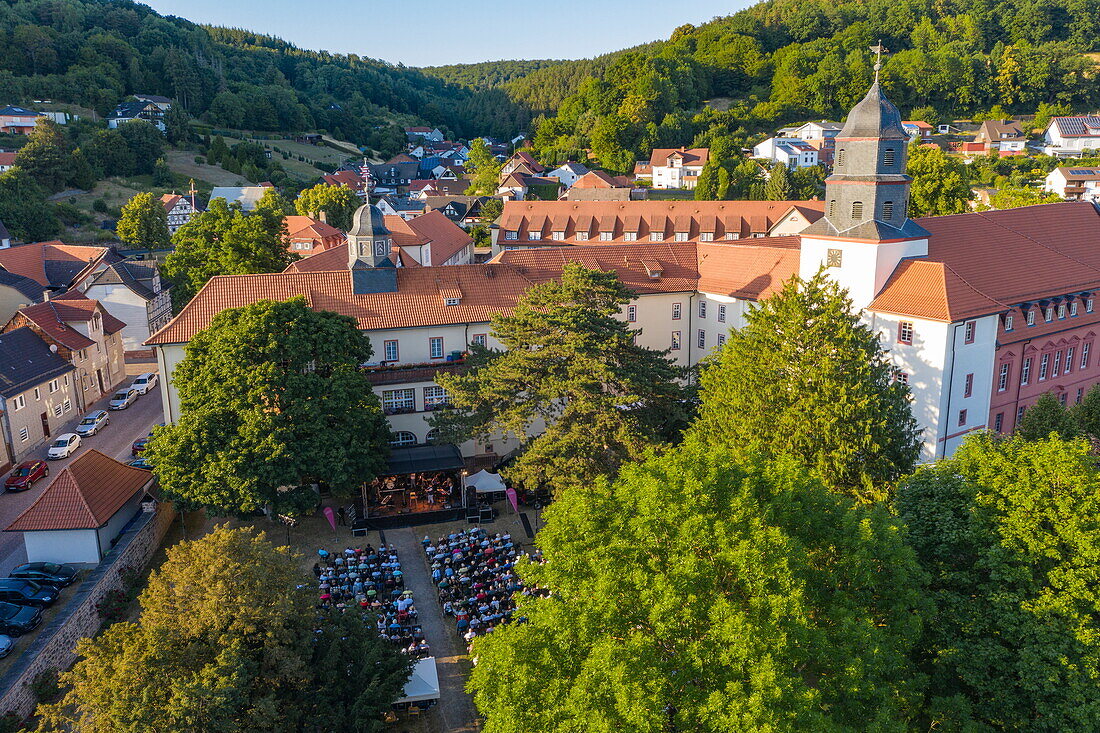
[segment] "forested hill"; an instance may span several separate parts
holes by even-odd
[[[180,18],[161,16],[147,6],[123,0],[8,0],[0,4],[0,103],[27,103],[44,98],[83,105],[105,115],[128,94],[139,93],[161,94],[179,100],[190,114],[221,126],[272,131],[328,130],[332,135],[362,144],[390,123],[423,123],[444,128],[457,137],[469,137],[486,134],[505,138],[528,125],[530,116],[523,105],[513,103],[500,89],[470,89],[418,71],[363,57],[301,50],[281,40],[240,30],[203,27]]]
[[[987,113],[997,104],[1012,113],[1035,113],[1040,103],[1064,110],[1087,110],[1100,106],[1096,63],[1084,55],[1100,45],[1100,0],[769,0],[701,26],[681,26],[667,41],[602,60],[558,63],[504,84],[513,99],[537,110],[549,108],[557,112],[537,125],[536,148],[543,160],[564,159],[587,149],[608,169],[626,172],[653,147],[708,144],[723,136],[735,149],[751,134],[773,129],[781,122],[841,116],[864,94],[871,80],[873,61],[868,48],[881,38],[889,51],[882,78],[889,95],[908,116],[943,119]],[[717,110],[703,105],[705,100],[718,100]]]

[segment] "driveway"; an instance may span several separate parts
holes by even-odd
[[[148,434],[153,425],[163,422],[162,400],[159,386],[140,397],[128,409],[110,412],[110,424],[94,436],[83,439],[77,451],[67,459],[49,462],[50,476],[38,482],[32,489],[17,493],[0,493],[0,531],[6,527],[39,497],[41,493],[62,470],[84,451],[93,448],[113,458],[124,461],[130,460],[133,441]],[[5,577],[12,568],[25,561],[25,551],[21,533],[0,532],[0,577]],[[153,364],[141,364],[137,370],[128,364],[126,385],[138,372],[155,370]],[[62,429],[55,433],[71,432],[84,416],[79,413]],[[90,406],[87,412],[106,408],[112,394],[108,394],[105,398]],[[45,458],[49,441],[27,458]]]

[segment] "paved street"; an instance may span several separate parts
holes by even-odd
[[[36,499],[54,477],[85,450],[93,448],[121,461],[129,460],[131,445],[135,439],[147,435],[152,426],[163,421],[162,402],[159,387],[140,397],[127,410],[110,412],[110,424],[95,436],[83,439],[80,448],[68,459],[50,462],[50,476],[40,481],[31,489],[25,492],[0,494],[0,530],[7,526]],[[25,561],[25,552],[21,533],[0,532],[0,577],[4,577],[15,566]],[[155,363],[127,364],[127,381],[121,386],[128,385],[135,375],[148,371],[156,371]],[[55,434],[71,431],[85,414],[77,414],[66,427]],[[106,408],[110,395],[89,407],[87,412]],[[34,452],[33,457],[45,458],[49,442]]]

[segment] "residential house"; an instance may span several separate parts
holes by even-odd
[[[429,196],[437,196],[442,194],[436,187],[434,180],[428,179],[422,180],[415,180],[409,184],[408,193],[410,198],[422,200]]]
[[[491,197],[466,195],[441,196],[424,196],[425,213],[433,211],[439,211],[451,221],[464,228],[468,228],[481,222],[481,207]]]
[[[539,201],[505,202],[493,244],[494,255],[504,250],[555,247],[570,245],[600,245],[644,243],[733,241],[795,235],[822,217],[825,202],[713,201],[562,201],[553,202]]]
[[[441,142],[445,139],[443,133],[437,128],[424,127],[406,127],[404,130],[407,140],[411,143],[436,142]]]
[[[709,149],[705,148],[687,149],[680,148],[676,149],[654,149],[649,160],[653,189],[694,189],[699,175],[709,158]]]
[[[107,118],[109,129],[116,129],[119,125],[138,120],[142,120],[152,124],[163,133],[166,129],[163,121],[164,111],[157,103],[146,101],[121,102]]]
[[[161,95],[143,94],[134,94],[133,96],[137,101],[142,102],[151,103],[157,106],[163,112],[167,112],[172,106],[172,99]]]
[[[109,553],[124,530],[147,507],[155,509],[152,494],[156,481],[153,472],[128,466],[93,448],[82,453],[56,475],[35,501],[4,530],[22,533],[28,561],[95,566]]]
[[[902,125],[913,141],[926,142],[930,140],[934,133],[934,129],[929,123],[919,120],[913,121],[902,121]]]
[[[986,152],[997,152],[1001,157],[1026,154],[1026,147],[1027,137],[1022,128],[1020,123],[1014,120],[990,120],[982,123],[975,137],[975,142],[984,144]]]
[[[76,245],[66,245],[59,241],[46,242],[18,245],[0,249],[0,268],[11,275],[21,277],[33,282],[37,286],[21,285],[29,288],[36,287],[36,299],[40,300],[43,291],[62,292],[70,288],[79,287],[95,272],[111,263],[123,261],[124,257],[111,247]],[[10,317],[10,313],[0,313],[0,320]]]
[[[49,345],[29,328],[23,327],[0,334],[0,423],[2,427],[4,447],[2,473],[29,457],[32,452],[61,430],[75,415],[77,409],[75,369],[71,363],[52,351]]]
[[[523,200],[528,198],[544,200],[556,200],[560,195],[562,186],[557,178],[528,175],[515,172],[501,181],[497,189],[497,195],[507,200]]]
[[[522,175],[532,175],[539,176],[545,173],[545,167],[538,163],[531,154],[523,150],[518,151],[503,164],[500,175],[502,181],[514,173],[518,173]]]
[[[777,138],[797,138],[816,150],[818,154],[818,161],[822,164],[831,165],[833,156],[834,144],[834,139],[842,127],[841,123],[824,120],[817,122],[809,122],[799,125],[782,128],[777,132]]]
[[[238,203],[243,211],[252,211],[271,186],[256,185],[258,186],[230,187],[213,187],[210,196],[211,201],[218,198],[224,199],[229,204]]]
[[[753,151],[753,158],[767,160],[784,165],[791,169],[812,167],[819,164],[819,155],[818,150],[808,143],[797,138],[769,138],[754,146]]]
[[[17,153],[13,151],[0,151],[0,172],[6,172],[15,166],[16,157]]]
[[[377,187],[394,190],[407,186],[414,180],[419,179],[419,163],[415,162],[392,164],[373,164],[369,165],[372,178]]]
[[[125,324],[113,316],[97,301],[89,299],[80,292],[71,292],[54,299],[20,309],[4,327],[3,333],[25,327],[33,331],[51,347],[56,347],[56,353],[74,366],[78,387],[75,391],[78,411],[83,411],[90,405],[110,393],[125,377],[124,351],[122,332]]]
[[[634,183],[626,176],[611,176],[603,171],[589,171],[579,178],[562,196],[563,200],[576,201],[627,201],[635,198],[634,191]],[[644,194],[644,189],[639,189],[640,193]]]
[[[582,164],[574,162],[566,162],[557,168],[547,173],[547,177],[558,179],[566,189],[571,187],[583,176],[589,172],[588,168]]]
[[[337,246],[343,242],[344,236],[340,230],[323,220],[305,216],[292,215],[284,218],[287,234],[287,249],[294,254],[305,257]]]
[[[1044,144],[1043,153],[1058,157],[1081,157],[1085,151],[1100,151],[1100,115],[1085,115],[1081,116],[1054,117],[1044,132],[1043,140]]]
[[[390,165],[394,165],[400,163],[418,163],[419,161],[406,153],[402,152],[390,158],[389,160],[385,161],[385,164]]]
[[[1100,202],[1100,168],[1059,167],[1050,172],[1045,179],[1043,189],[1048,192],[1054,193],[1067,200],[1076,200]]]
[[[173,235],[183,226],[188,223],[198,212],[189,198],[175,194],[163,194],[161,200],[166,212],[169,234]]]
[[[44,116],[42,113],[34,111],[21,107],[9,105],[0,109],[0,131],[11,134],[28,134],[34,129],[38,120]]]
[[[321,177],[321,182],[329,185],[340,186],[345,186],[352,189],[361,197],[365,196],[364,189],[365,182],[361,172],[350,170],[340,170],[330,174],[326,174]]]
[[[384,215],[392,215],[407,219],[412,219],[424,213],[424,203],[421,198],[409,195],[405,196],[388,195],[382,197],[378,200],[377,205]]]
[[[172,307],[170,287],[161,280],[156,260],[126,260],[107,264],[95,271],[71,292],[82,292],[86,297],[99,302],[109,314],[124,324],[121,336],[125,354],[135,356],[148,355],[148,350],[143,345],[150,335],[164,326],[172,318]],[[65,299],[67,293],[55,297]]]

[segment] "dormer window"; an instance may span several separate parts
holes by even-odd
[[[1035,310],[1029,309],[1026,315],[1026,322],[1028,326],[1035,326]]]
[[[449,297],[445,298],[444,302],[446,306],[456,306],[460,304],[460,298]]]

